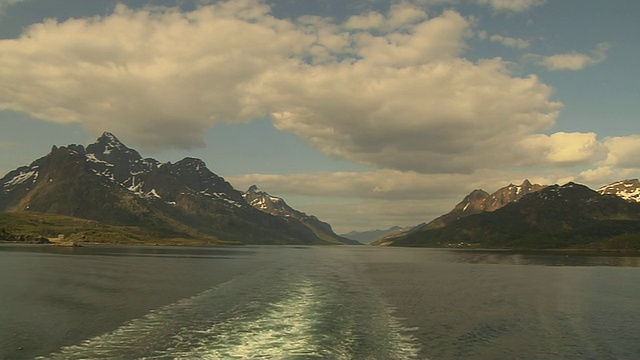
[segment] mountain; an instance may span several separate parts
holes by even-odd
[[[315,234],[319,238],[329,243],[343,244],[360,245],[358,241],[340,236],[334,233],[331,227],[328,223],[323,222],[313,215],[308,215],[291,207],[281,198],[273,196],[259,189],[256,185],[252,185],[242,196],[245,201],[257,209],[274,216],[298,220]]]
[[[404,229],[398,226],[394,226],[385,230],[375,229],[377,230],[362,231],[360,232],[354,231],[344,234],[340,234],[340,236],[355,240],[361,243],[366,244],[370,243],[389,235],[399,232]]]
[[[521,185],[516,185],[510,184],[497,190],[496,192],[490,194],[482,190],[474,190],[468,195],[448,213],[437,218],[427,224],[425,228],[436,228],[445,226],[459,218],[485,211],[494,211],[501,208],[507,204],[517,201],[527,194],[538,191],[544,188],[544,185],[532,184],[525,179]]]
[[[622,198],[628,201],[636,202],[640,202],[640,181],[637,179],[629,179],[620,181],[607,185],[606,185],[598,189],[597,192],[603,195],[614,195]]]
[[[554,185],[526,195],[518,201],[510,203],[492,212],[483,212],[463,217],[453,221],[446,226],[435,228],[425,228],[403,237],[395,239],[387,245],[401,246],[454,247],[523,248],[580,248],[603,249],[640,249],[640,203],[626,201],[616,196],[603,195],[583,185],[569,183],[562,186]]]
[[[510,203],[517,201],[527,194],[538,191],[546,187],[544,185],[532,184],[526,178],[521,185],[516,185],[510,184],[497,190],[496,192],[490,194],[483,190],[479,189],[474,190],[468,195],[449,212],[427,223],[420,224],[410,229],[390,234],[379,239],[372,244],[376,245],[387,244],[393,242],[398,238],[403,238],[414,232],[426,229],[434,229],[444,227],[456,220],[467,216],[487,211],[494,211],[501,208]]]
[[[141,227],[179,234],[183,237],[196,239],[204,237],[250,244],[328,244],[298,220],[270,215],[251,206],[244,200],[243,195],[222,178],[211,172],[200,159],[186,158],[175,163],[160,163],[153,159],[145,159],[136,151],[127,147],[112,134],[105,133],[89,146],[73,145],[58,147],[54,146],[49,154],[33,162],[8,173],[0,181],[0,211],[28,211],[61,215],[93,220],[113,226]]]

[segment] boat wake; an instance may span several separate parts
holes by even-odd
[[[373,291],[354,279],[330,269],[291,273],[284,269],[247,274],[193,296],[150,312],[146,316],[133,320],[110,332],[61,349],[40,359],[111,359],[115,358],[138,359],[293,359],[321,358],[342,359],[407,359],[416,358],[420,349],[410,329],[403,326],[401,320],[395,317],[391,308]]]

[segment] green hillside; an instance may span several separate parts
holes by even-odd
[[[199,233],[195,230],[184,226],[180,228],[157,228],[107,225],[97,221],[59,215],[33,212],[0,212],[0,242],[37,242],[43,238],[57,241],[59,235],[63,235],[65,243],[88,244],[126,244],[131,245],[135,244],[160,245],[203,245],[228,244],[213,237]]]

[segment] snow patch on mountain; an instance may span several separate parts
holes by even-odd
[[[29,169],[28,171],[22,170],[16,175],[11,179],[5,182],[3,186],[4,188],[8,188],[24,183],[30,179],[34,183],[38,177],[39,173],[38,173],[37,169]]]
[[[162,197],[157,193],[156,189],[152,189],[144,195],[148,198],[154,198],[161,199]]]
[[[293,215],[293,213],[297,211],[287,205],[285,201],[281,198],[273,196],[259,189],[256,185],[252,185],[243,195],[246,202],[250,205],[262,211],[278,216],[289,217]],[[298,212],[299,217],[307,217],[308,215]]]
[[[603,186],[596,191],[602,195],[614,195],[624,199],[631,202],[640,202],[640,181],[637,179],[629,179],[625,180],[619,181]]]
[[[113,167],[114,165],[108,162],[98,159],[95,154],[91,153],[87,154],[85,154],[85,156],[89,162],[99,164],[104,164],[102,165]]]

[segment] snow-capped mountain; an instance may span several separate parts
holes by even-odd
[[[105,132],[95,143],[88,145],[84,152],[91,165],[92,170],[98,175],[109,178],[127,187],[135,186],[136,182],[136,176],[146,173],[158,167],[159,163],[153,159],[143,159],[137,151],[129,148],[125,145],[111,133]],[[81,152],[83,150],[81,146],[76,146],[76,151]]]
[[[252,206],[262,211],[278,216],[288,217],[292,216],[297,217],[306,217],[307,215],[292,208],[281,198],[273,196],[259,189],[256,185],[252,185],[242,196]]]
[[[319,237],[324,240],[332,243],[353,244],[359,244],[358,242],[335,234],[330,225],[320,220],[316,217],[312,215],[308,215],[291,207],[281,198],[273,196],[264,191],[260,190],[256,185],[252,185],[242,196],[249,204],[255,208],[272,215],[287,218],[291,218],[299,220]]]
[[[614,195],[622,198],[628,201],[636,202],[640,202],[640,181],[637,179],[628,179],[626,180],[618,181],[604,186],[598,189],[597,192],[603,195]]]
[[[30,211],[59,214],[100,221],[112,225],[143,226],[197,234],[202,233],[226,240],[248,243],[277,243],[306,244],[327,242],[299,221],[271,215],[256,209],[245,201],[241,192],[237,191],[226,181],[209,170],[204,162],[198,159],[186,158],[175,163],[160,163],[153,159],[145,159],[135,150],[127,147],[111,133],[104,133],[96,142],[85,147],[78,145],[58,147],[54,146],[49,154],[33,162],[8,173],[0,181],[0,211]]]

